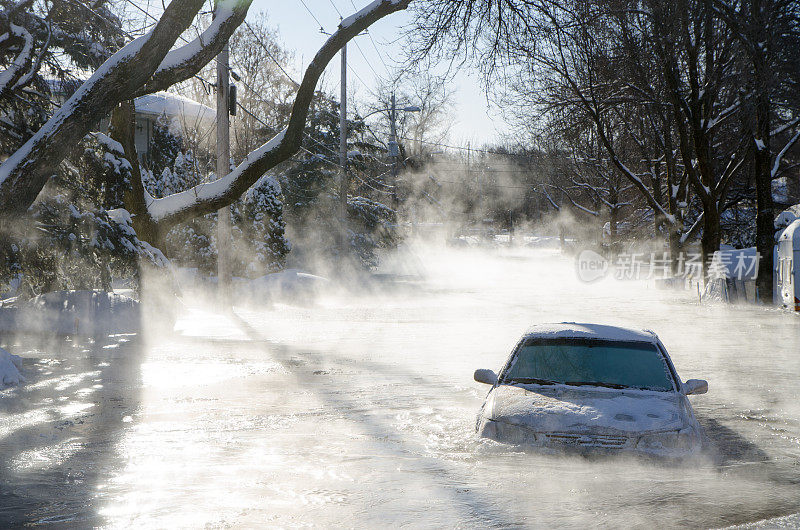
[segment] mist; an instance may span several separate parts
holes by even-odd
[[[716,527],[797,513],[800,488],[795,462],[800,454],[800,386],[795,375],[800,367],[800,333],[796,315],[742,306],[700,305],[693,291],[658,291],[649,282],[606,279],[589,285],[576,278],[574,257],[553,249],[529,248],[520,234],[519,245],[490,248],[454,248],[412,240],[381,262],[410,272],[393,281],[377,279],[360,291],[331,284],[303,294],[304,300],[273,300],[261,306],[252,301],[227,313],[218,311],[209,296],[185,297],[173,333],[152,330],[95,342],[78,340],[40,346],[53,361],[39,360],[27,375],[35,384],[3,390],[34,406],[9,416],[1,432],[6,486],[29,494],[55,484],[68,469],[83,469],[84,485],[68,487],[65,501],[79,521],[119,526],[245,526],[346,525],[640,527],[667,525]],[[476,437],[475,417],[489,387],[471,381],[474,368],[500,368],[520,335],[532,324],[563,321],[593,322],[652,329],[662,338],[682,378],[708,378],[710,393],[691,400],[708,442],[703,454],[687,463],[661,462],[634,458],[588,458],[545,454]],[[57,360],[65,348],[74,352],[66,368]],[[81,424],[64,435],[53,424]],[[42,506],[42,520],[59,508]],[[29,355],[24,338],[14,350]]]
[[[799,63],[800,13],[796,2],[645,2],[407,0],[266,2],[217,0],[209,10],[200,2],[5,0],[0,18],[0,510],[0,527],[39,526],[148,528],[377,527],[651,528],[800,527],[800,118]],[[571,374],[522,373],[529,345],[569,349],[542,362]]]
[[[245,526],[267,520],[280,527],[313,520],[317,524],[448,526],[650,526],[668,523],[684,526],[717,527],[797,512],[798,477],[794,469],[800,437],[797,373],[800,336],[795,315],[752,308],[700,305],[694,292],[660,291],[645,282],[604,281],[590,285],[577,280],[573,258],[552,250],[515,247],[487,250],[446,248],[411,242],[396,258],[419,270],[419,278],[404,285],[362,292],[322,291],[312,306],[278,303],[267,309],[236,310],[227,318],[197,309],[177,323],[183,337],[147,350],[142,361],[143,397],[135,428],[122,438],[123,454],[139,455],[123,469],[113,485],[129,502],[114,498],[105,514],[113,521],[165,525],[235,521]],[[593,459],[548,455],[476,438],[474,420],[488,388],[470,380],[474,368],[499,368],[524,330],[533,323],[562,321],[594,322],[653,329],[666,345],[682,378],[707,377],[711,392],[691,399],[709,442],[699,458],[685,463],[650,462],[635,458]],[[157,485],[165,483],[177,494],[164,495]],[[774,352],[766,363],[760,351]],[[219,517],[240,509],[231,520]]]

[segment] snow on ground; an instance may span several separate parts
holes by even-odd
[[[800,514],[794,514],[786,516],[767,519],[741,525],[732,526],[725,530],[733,529],[742,530],[747,530],[766,529],[770,530],[785,529],[795,529],[800,528]]]
[[[5,385],[19,384],[25,381],[25,378],[21,375],[20,371],[22,368],[22,361],[21,357],[11,354],[2,348],[0,348],[0,384]]]
[[[78,334],[86,335],[116,333],[128,333],[138,331],[140,326],[138,301],[121,294],[95,290],[70,290],[48,292],[29,299],[0,307],[0,332],[40,333],[65,335]]]
[[[142,342],[121,337],[98,342],[62,341],[44,345],[23,341],[10,349],[25,358],[27,384],[0,394],[0,527],[59,522],[72,526],[149,527],[388,527],[719,527],[800,513],[800,355],[800,322],[797,315],[758,308],[697,305],[695,292],[657,290],[647,283],[617,282],[611,277],[590,285],[576,280],[574,262],[550,250],[417,250],[427,272],[424,282],[343,297],[324,294],[311,306],[281,304],[222,315],[199,309],[185,312],[179,321],[180,336],[152,335]],[[477,438],[474,421],[489,388],[471,379],[475,368],[501,366],[521,334],[534,323],[557,321],[593,322],[654,330],[665,344],[681,377],[709,379],[710,393],[689,399],[716,453],[682,467],[628,459],[589,459],[543,455]]]

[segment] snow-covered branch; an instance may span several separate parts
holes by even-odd
[[[784,156],[787,152],[800,138],[800,129],[795,134],[785,145],[780,152],[776,155],[773,166],[771,172],[771,178],[776,178],[778,174],[780,164]]]
[[[167,7],[158,23],[146,34],[130,42],[102,64],[95,72],[59,109],[34,136],[8,158],[0,167],[0,211],[7,216],[25,212],[35,199],[60,162],[77,146],[77,140],[83,137],[120,102],[130,98],[142,86],[147,82],[182,32],[187,29],[203,4],[203,0],[173,0]]]
[[[14,87],[23,76],[28,66],[33,61],[33,36],[24,28],[14,24],[10,24],[9,31],[0,38],[0,40],[8,40],[12,35],[22,39],[23,43],[22,48],[8,68],[0,74],[0,94]]]
[[[561,209],[559,205],[555,202],[547,191],[545,186],[543,186],[541,190],[545,197],[551,205],[556,211],[560,211]]]
[[[137,92],[137,96],[156,92],[190,78],[196,74],[218,54],[233,33],[245,19],[252,0],[217,0],[213,21],[208,28],[192,41],[185,45],[170,51],[164,58],[153,75],[151,80]]]
[[[338,28],[321,47],[307,68],[295,98],[288,126],[265,144],[251,153],[227,176],[212,182],[198,185],[188,190],[159,199],[147,198],[147,210],[153,221],[163,229],[197,216],[212,212],[232,203],[269,170],[293,156],[300,148],[308,112],[319,78],[335,55],[347,42],[378,20],[392,13],[406,9],[411,0],[376,0],[356,13],[344,19]]]
[[[800,116],[786,123],[775,129],[770,132],[770,136],[772,137],[780,134],[800,123]]]
[[[703,219],[706,212],[701,212],[698,217],[688,231],[681,235],[680,240],[681,245],[685,244],[689,239],[695,235],[702,225]]]

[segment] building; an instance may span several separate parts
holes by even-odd
[[[188,98],[176,94],[165,92],[159,92],[137,98],[134,102],[136,117],[135,145],[140,158],[144,158],[148,155],[154,127],[159,119],[167,119],[172,130],[184,136],[189,135],[207,136],[202,132],[209,130],[215,123],[215,110]]]
[[[155,125],[159,119],[167,119],[172,130],[183,136],[195,135],[207,136],[206,132],[215,125],[215,110],[189,98],[176,94],[162,91],[134,99],[136,125],[135,138],[135,144],[139,158],[144,160],[149,154],[149,149]],[[81,81],[77,80],[62,81],[54,79],[48,79],[54,103],[61,104],[80,86]],[[108,129],[108,118],[97,128],[102,131]]]

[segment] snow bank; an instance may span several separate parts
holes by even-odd
[[[328,279],[295,269],[287,269],[280,272],[270,274],[251,280],[243,281],[239,286],[243,297],[249,298],[260,301],[272,301],[279,300],[284,301],[307,302],[316,297],[323,288],[329,284]]]
[[[584,323],[562,322],[563,323],[541,324],[532,326],[525,334],[525,338],[582,338],[623,341],[637,341],[656,342],[657,338],[654,332],[647,330],[638,330],[614,326]]]
[[[99,335],[113,333],[134,333],[140,330],[140,318],[139,303],[135,300],[119,294],[96,290],[74,290],[70,291],[56,291],[43,294],[26,301],[18,303],[13,307],[3,307],[0,316],[0,331],[28,333],[66,335],[78,334],[83,335]]]
[[[22,361],[20,357],[11,354],[2,348],[0,348],[0,385],[6,385],[19,384],[25,380],[20,371],[22,367]]]

